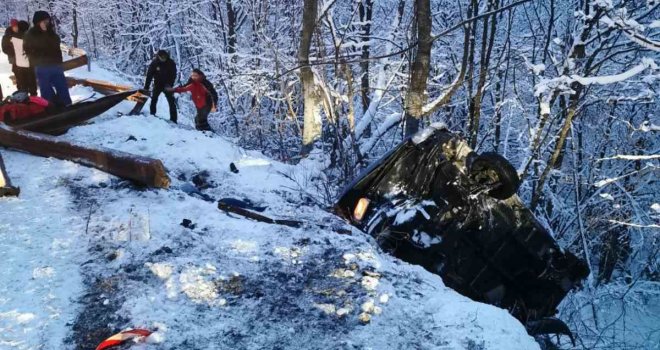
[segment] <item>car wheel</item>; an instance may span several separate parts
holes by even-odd
[[[490,152],[486,152],[472,158],[468,168],[470,177],[479,184],[492,188],[488,191],[488,195],[497,199],[506,199],[514,195],[517,191],[520,184],[520,180],[514,167],[503,157],[496,153]]]

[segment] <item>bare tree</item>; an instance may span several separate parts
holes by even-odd
[[[309,154],[315,142],[321,135],[322,122],[320,112],[320,104],[321,100],[312,69],[309,63],[310,51],[312,38],[316,25],[318,10],[318,5],[317,0],[304,0],[303,16],[301,32],[301,38],[298,53],[298,63],[303,65],[300,70],[300,77],[302,85],[304,110],[303,134],[301,152],[303,156]]]

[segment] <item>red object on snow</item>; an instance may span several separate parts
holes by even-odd
[[[9,124],[29,119],[42,117],[46,115],[46,109],[48,108],[49,102],[41,97],[31,96],[27,102],[8,102],[0,103],[0,122],[4,122]]]
[[[48,107],[49,103],[48,100],[38,96],[30,96],[29,98],[31,103],[33,103],[41,106],[45,108]]]
[[[148,330],[144,329],[133,329],[131,330],[127,330],[116,334],[106,339],[101,343],[97,346],[96,350],[103,350],[111,348],[120,345],[129,340],[137,339],[135,341],[141,341],[145,338],[152,334],[152,332]]]

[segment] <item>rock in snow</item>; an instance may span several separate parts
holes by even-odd
[[[201,189],[206,197],[252,198],[268,206],[265,215],[344,225],[339,219],[320,209],[303,205],[291,182],[282,175],[319,166],[281,164],[255,152],[242,150],[225,139],[177,127],[159,118],[115,117],[117,112],[131,109],[130,102],[123,102],[94,123],[72,129],[63,139],[162,159],[173,181],[171,189],[145,190],[107,174],[69,162],[35,157],[17,152],[1,150],[13,181],[22,188],[21,198],[0,198],[0,349],[91,349],[108,336],[129,328],[145,328],[155,331],[139,349],[501,349],[539,349],[520,323],[502,309],[472,301],[445,287],[438,276],[397,260],[379,250],[371,238],[354,230],[352,236],[334,234],[312,225],[300,229],[255,222],[220,212],[214,204],[180,190],[188,178],[207,170],[205,181],[216,185]],[[0,62],[0,83],[9,92],[9,65]],[[240,177],[230,173],[230,163],[241,169]],[[102,79],[112,78],[110,73],[95,69]],[[184,228],[180,224],[185,218],[195,225]],[[75,87],[72,95],[84,94],[84,88]],[[124,142],[130,138],[141,142]]]

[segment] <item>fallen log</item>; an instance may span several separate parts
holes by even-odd
[[[62,65],[63,70],[66,71],[70,70],[87,65],[89,65],[89,59],[85,50],[78,48],[71,48],[66,45],[62,44],[60,46],[61,51],[69,56],[73,57],[73,58],[63,62]]]
[[[88,57],[85,53],[84,55],[79,56],[63,62],[62,65],[63,70],[66,71],[88,65],[89,61]]]
[[[140,114],[146,103],[147,99],[146,97],[145,97],[140,100],[137,101],[135,106],[134,107],[129,113],[129,115],[136,115]]]
[[[9,178],[7,174],[4,162],[1,153],[0,156],[0,197],[9,196],[18,196],[20,192],[20,188],[12,186]]]
[[[76,145],[63,141],[51,136],[24,131],[16,131],[0,122],[0,146],[18,150],[42,157],[52,157],[64,160],[68,160],[85,166],[92,167],[122,178],[128,179],[149,187],[166,188],[170,186],[170,180],[161,161],[156,159],[134,155],[118,151],[100,148],[94,149]]]

